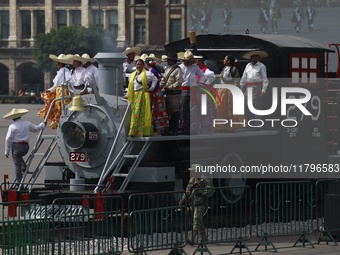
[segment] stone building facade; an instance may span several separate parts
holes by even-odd
[[[32,51],[35,34],[49,32],[51,28],[57,29],[63,26],[77,24],[87,27],[91,25],[99,25],[104,29],[110,31],[116,40],[117,49],[111,50],[123,50],[127,47],[138,45],[146,52],[161,53],[164,49],[163,45],[185,37],[187,33],[186,28],[186,0],[0,0],[0,94],[14,94],[20,89],[32,91],[37,93],[51,86],[51,78],[55,75],[51,73],[45,73],[35,68]]]

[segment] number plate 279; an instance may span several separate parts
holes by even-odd
[[[86,162],[87,157],[86,152],[69,152],[69,161],[72,162]]]

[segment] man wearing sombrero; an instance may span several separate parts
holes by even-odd
[[[90,80],[90,83],[94,83],[98,88],[99,82],[99,73],[98,68],[94,65],[92,64],[97,61],[93,58],[90,58],[89,54],[84,53],[81,57],[82,59],[83,66],[87,72],[89,76]]]
[[[164,90],[166,94],[166,109],[169,117],[169,121],[170,135],[177,136],[178,134],[178,129],[180,117],[180,106],[181,96],[182,92],[181,87],[183,81],[182,72],[180,68],[177,64],[178,61],[176,53],[171,53],[167,55],[169,56],[163,55],[162,57],[167,63],[169,67],[165,69],[164,75],[161,81],[161,86]]]
[[[252,104],[255,109],[261,110],[262,104],[262,98],[265,94],[269,83],[267,78],[267,74],[266,67],[263,63],[260,62],[260,58],[264,58],[269,55],[264,51],[258,50],[254,50],[244,54],[243,58],[252,60],[247,64],[244,70],[242,77],[240,81],[240,88],[244,91],[245,97],[245,104],[247,105],[248,90],[251,86],[252,92]],[[261,119],[261,116],[257,116],[249,111],[248,107],[245,107],[245,117],[248,122],[251,119]]]
[[[139,47],[128,47],[125,51],[121,52],[128,57],[127,58],[123,64],[123,77],[125,78],[126,76],[126,72],[129,65],[135,65],[135,57],[139,55],[141,52],[141,48]],[[125,85],[127,88],[128,80],[129,79],[126,79],[126,83]]]
[[[71,83],[74,89],[79,90],[79,91],[84,89],[86,83],[90,82],[90,79],[88,75],[85,74],[87,74],[86,70],[83,66],[84,63],[88,61],[79,56],[79,54],[71,55],[72,54],[68,55],[70,60],[72,61],[73,68],[71,72]],[[86,91],[83,93],[87,93]]]
[[[20,182],[22,178],[22,172],[26,170],[26,164],[23,158],[27,153],[29,149],[29,136],[30,132],[36,133],[44,129],[46,123],[42,122],[37,126],[33,124],[29,121],[21,119],[21,117],[29,111],[26,109],[18,109],[14,108],[2,118],[7,119],[11,119],[15,122],[9,126],[6,137],[5,144],[5,154],[8,159],[10,151],[12,151],[12,155],[16,173],[16,181]]]
[[[191,128],[197,129],[194,131],[196,134],[199,123],[199,111],[197,107],[197,100],[196,95],[194,92],[194,87],[197,87],[197,79],[199,83],[204,83],[205,79],[205,76],[202,70],[196,65],[196,61],[199,57],[193,55],[192,51],[187,51],[183,53],[178,53],[178,58],[184,62],[178,66],[182,69],[183,82],[181,87],[182,91],[181,105],[183,120],[183,130],[185,135],[190,135]]]

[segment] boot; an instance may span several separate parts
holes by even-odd
[[[189,237],[187,240],[187,243],[190,245],[194,245],[194,242],[198,234],[198,231],[196,230],[194,231],[193,232],[192,239],[193,237],[192,241]]]
[[[201,230],[201,234],[202,240],[201,241],[202,243],[206,243],[208,240],[206,233],[205,228],[202,228]]]

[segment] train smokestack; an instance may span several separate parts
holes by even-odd
[[[126,56],[122,53],[115,52],[111,53],[107,52],[103,52],[101,53],[97,53],[94,57],[99,64],[99,90],[100,94],[105,94],[112,95],[123,96],[123,88],[124,84],[123,69],[122,65],[126,58]]]

